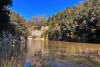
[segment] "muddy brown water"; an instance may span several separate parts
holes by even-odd
[[[81,43],[69,42],[55,41],[41,40],[30,39],[28,42],[28,53],[26,53],[30,56],[34,55],[35,52],[40,51],[45,54],[45,53],[49,53],[47,52],[51,50],[53,52],[61,52],[73,54],[73,53],[84,52],[98,52],[99,54],[100,50],[100,44],[95,44]]]
[[[32,38],[29,38],[27,44],[28,42],[28,48],[27,55],[28,57],[32,57],[36,52],[41,51],[42,54],[45,55],[49,54],[49,53],[54,55],[51,56],[55,56],[53,57],[58,56],[62,54],[67,56],[68,55],[76,55],[80,53],[81,52],[88,52],[86,53],[91,52],[97,52],[95,53],[100,54],[100,44],[93,44],[83,43],[69,42],[55,41],[41,40],[36,40]],[[85,66],[83,65],[81,66],[76,64],[71,63],[69,63],[69,62],[64,64],[64,63],[61,64],[57,63],[53,63],[53,60],[51,60],[52,65],[51,63],[52,67],[75,67],[75,64],[76,66],[77,67],[83,67]],[[68,65],[70,66],[65,66]],[[85,67],[89,67],[87,66],[86,66]],[[30,58],[29,60],[31,60]]]

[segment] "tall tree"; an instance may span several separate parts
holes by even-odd
[[[0,0],[0,30],[4,29],[8,29],[7,28],[9,25],[10,20],[9,15],[10,12],[8,8],[12,3],[12,0]]]
[[[0,0],[0,59],[5,60],[5,59],[9,59],[13,56],[14,58],[14,56],[18,56],[19,52],[20,54],[21,39],[20,37],[22,37],[20,35],[15,32],[15,30],[14,26],[11,22],[10,15],[9,16],[10,12],[9,8],[12,4],[12,0]],[[0,60],[0,64],[2,63]],[[1,64],[0,67],[2,67],[2,66]]]

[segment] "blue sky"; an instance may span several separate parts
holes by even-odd
[[[56,14],[56,13],[66,9],[66,7],[72,7],[76,4],[80,4],[79,3],[80,0],[13,0],[13,4],[11,8],[12,11],[14,11],[22,16],[23,16],[24,19],[27,20],[31,19],[33,16],[44,16],[45,18],[49,18],[47,17],[54,15],[52,14]]]

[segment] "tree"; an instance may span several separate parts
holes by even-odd
[[[5,60],[5,59],[9,59],[13,56],[14,57],[19,55],[20,53],[21,39],[20,37],[22,36],[16,33],[16,28],[17,26],[13,24],[13,21],[12,23],[10,15],[11,13],[9,9],[8,9],[12,3],[12,0],[0,0],[0,59]],[[19,23],[20,26],[24,24]],[[1,67],[3,66],[0,65],[0,66]],[[20,20],[22,23],[21,19]],[[17,23],[16,21],[15,23]],[[1,60],[0,63],[1,64]]]
[[[67,13],[70,14],[71,14],[71,9],[68,7],[66,10]]]
[[[9,15],[10,12],[8,8],[12,3],[12,0],[0,0],[0,30],[7,29],[10,25],[9,24],[10,20]]]
[[[24,19],[22,19],[24,18],[14,12],[11,12],[9,16],[10,16],[10,24],[14,27],[15,31],[17,34],[21,34],[21,35],[25,34],[26,28],[27,26]]]
[[[100,9],[99,4],[100,6],[100,1],[98,0],[86,0],[82,3],[81,3],[79,7],[76,5],[75,5],[73,9],[69,8],[69,7],[65,10],[58,13],[49,18],[49,20],[48,20],[51,24],[52,29],[56,26],[53,25],[58,24],[59,24],[62,31],[61,32],[62,34],[70,36],[71,38],[71,33],[74,33],[74,35],[76,38],[77,40],[79,37],[79,40],[82,40],[86,42],[87,41],[89,41],[89,39],[93,40],[93,36],[96,35],[93,30],[98,30],[98,26],[96,26],[98,19],[97,21],[97,16],[99,16],[100,18]],[[65,34],[64,33],[64,30],[63,29],[66,29],[67,33]],[[51,29],[51,33],[53,33],[54,33],[54,31],[52,32],[52,31]],[[53,36],[52,34],[51,37]],[[63,36],[65,37],[67,36]]]

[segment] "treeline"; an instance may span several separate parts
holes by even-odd
[[[1,65],[2,60],[7,59],[7,60],[13,58],[11,57],[16,57],[20,55],[21,51],[21,40],[23,36],[24,38],[27,34],[26,33],[26,24],[21,16],[18,15],[13,12],[10,11],[9,8],[12,4],[12,0],[0,0],[0,67]]]
[[[84,1],[84,2],[80,4],[80,6],[75,5],[73,8],[69,8],[69,7],[65,10],[58,13],[49,18],[48,21],[50,24],[51,29],[49,31],[48,38],[51,40],[69,41],[80,42],[93,42],[97,43],[99,42],[100,44],[100,1],[98,0],[88,0]]]

